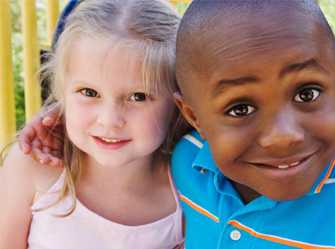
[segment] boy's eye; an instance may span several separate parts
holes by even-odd
[[[88,88],[83,88],[78,91],[83,95],[87,97],[96,97],[98,96],[98,92],[92,89]]]
[[[235,117],[242,117],[250,115],[256,111],[256,108],[254,106],[247,104],[238,104],[229,109],[226,113],[230,116]]]
[[[142,92],[136,92],[132,94],[129,98],[130,102],[131,101],[141,102],[146,101],[147,98],[147,94],[146,94]]]
[[[302,103],[305,102],[312,102],[316,100],[320,95],[321,94],[321,90],[314,87],[308,87],[310,88],[305,88],[299,91],[294,97],[294,101]]]

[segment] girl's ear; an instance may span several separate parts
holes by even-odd
[[[186,103],[183,98],[180,92],[176,92],[172,95],[174,96],[174,100],[176,104],[183,116],[190,125],[197,130],[203,139],[205,139],[205,138],[202,132],[197,118],[191,106]]]

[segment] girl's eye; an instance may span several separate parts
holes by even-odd
[[[148,94],[146,94],[142,92],[136,92],[132,94],[129,98],[130,101],[141,102],[147,101],[146,100],[148,96],[146,95]]]
[[[92,89],[88,88],[82,88],[84,89],[80,89],[79,91],[83,96],[90,97],[96,97],[98,96],[98,92]]]
[[[227,113],[227,115],[238,118],[240,117],[244,117],[253,114],[256,110],[257,109],[253,106],[248,104],[238,104],[229,109],[226,113]]]
[[[302,103],[305,102],[312,102],[316,100],[320,95],[321,94],[321,90],[316,88],[308,87],[310,88],[305,88],[299,91],[294,97],[294,101]]]

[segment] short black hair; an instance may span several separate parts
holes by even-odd
[[[218,32],[222,31],[221,27],[219,23],[222,22],[233,25],[233,22],[246,15],[271,17],[271,15],[267,16],[266,11],[271,11],[275,10],[279,12],[285,13],[292,9],[294,11],[298,10],[299,14],[305,16],[314,21],[321,26],[323,31],[334,45],[335,49],[335,42],[334,35],[324,15],[315,0],[193,0],[183,17],[180,24],[177,36],[176,53],[176,70],[179,87],[182,88],[184,82],[190,81],[192,74],[199,69],[192,58],[197,58],[198,54],[206,53],[203,48],[203,44],[210,42],[209,37],[219,36]]]

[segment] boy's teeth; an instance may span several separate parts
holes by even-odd
[[[291,166],[295,166],[299,164],[301,162],[297,161],[299,162],[295,162],[291,164],[289,165]]]
[[[284,169],[289,168],[289,165],[278,165],[279,170],[280,169]]]
[[[299,161],[289,164],[286,164],[278,165],[278,168],[281,169],[287,169],[287,168],[296,166],[301,162]]]

